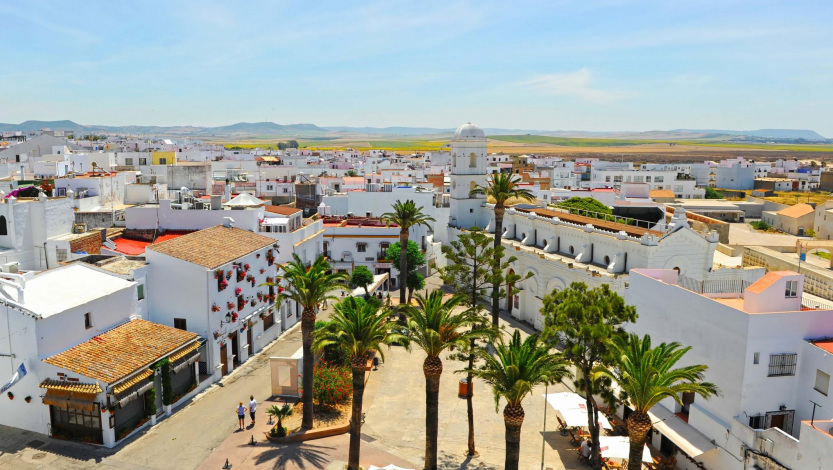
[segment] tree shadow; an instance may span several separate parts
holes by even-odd
[[[493,466],[488,465],[483,462],[476,460],[471,456],[458,455],[442,452],[438,456],[438,468],[443,469],[456,469],[479,470],[494,470]]]
[[[285,469],[291,464],[299,468],[306,469],[308,464],[312,468],[322,469],[328,464],[330,460],[329,454],[335,447],[315,445],[303,443],[298,443],[269,449],[254,457],[254,460],[257,465],[266,464],[274,460],[273,469]]]

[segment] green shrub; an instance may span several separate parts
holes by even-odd
[[[769,230],[770,226],[770,225],[763,221],[752,221],[754,222],[750,222],[750,224],[754,229],[758,230],[765,231]]]
[[[145,395],[146,404],[147,416],[152,416],[156,415],[157,411],[155,403],[156,397],[156,391],[155,387],[151,387]],[[150,377],[153,379],[153,376]]]
[[[352,391],[352,371],[350,367],[322,361],[316,364],[314,371],[313,397],[319,405],[326,406],[333,406],[345,402],[351,397]]]

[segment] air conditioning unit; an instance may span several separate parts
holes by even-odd
[[[9,262],[11,263],[6,263],[2,265],[2,271],[6,273],[18,273],[19,271],[19,263],[17,262]]]

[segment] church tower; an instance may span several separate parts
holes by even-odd
[[[460,126],[456,131],[451,144],[451,162],[450,225],[462,228],[468,228],[485,224],[487,219],[484,215],[484,209],[485,196],[470,196],[470,192],[476,185],[485,186],[487,179],[487,141],[484,131],[479,127],[469,122]]]

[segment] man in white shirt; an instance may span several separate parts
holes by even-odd
[[[252,425],[256,424],[255,423],[255,415],[257,407],[257,403],[253,396],[250,396],[250,401],[248,406],[250,417],[252,421]]]
[[[580,446],[580,449],[581,453],[584,457],[589,459],[592,449],[589,440],[583,440]]]

